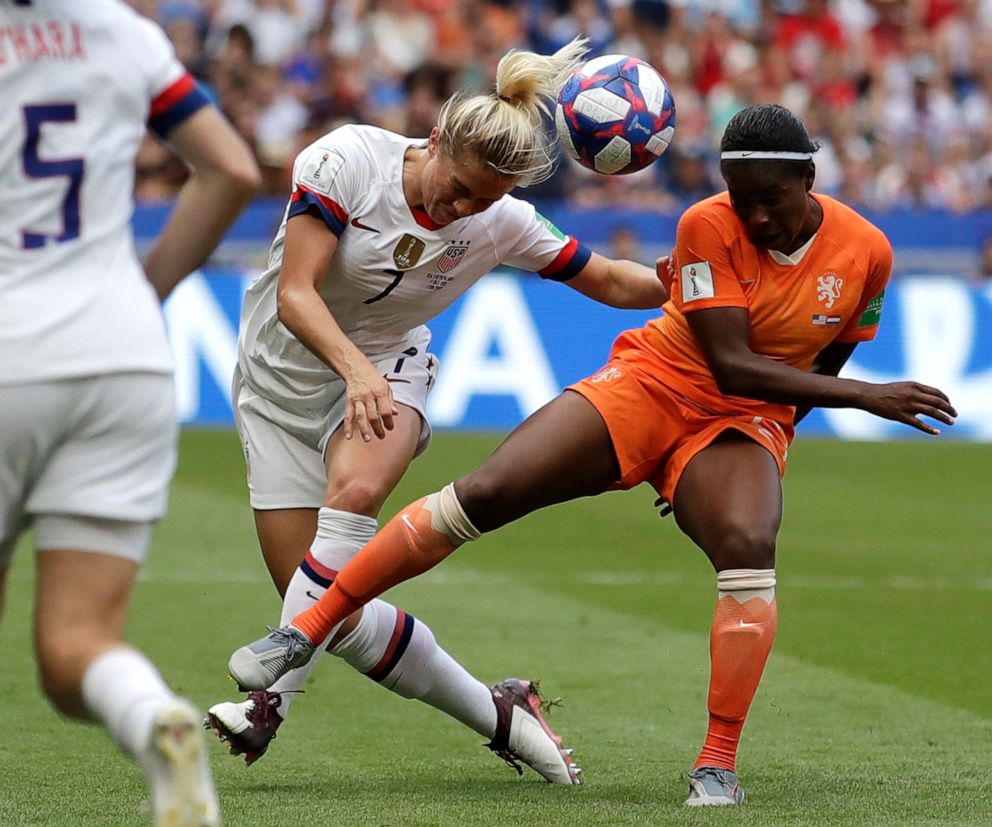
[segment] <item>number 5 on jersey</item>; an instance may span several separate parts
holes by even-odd
[[[51,238],[57,244],[80,237],[80,193],[84,171],[84,161],[80,158],[70,158],[46,160],[38,156],[42,125],[47,122],[64,123],[76,121],[76,105],[72,103],[59,104],[28,105],[23,107],[26,129],[26,137],[22,157],[24,173],[27,177],[36,179],[60,176],[68,177],[69,183],[62,205],[63,231],[56,235],[34,232],[28,229],[22,229],[22,248],[27,249],[42,249]]]

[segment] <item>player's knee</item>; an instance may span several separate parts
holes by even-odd
[[[81,690],[84,674],[97,656],[120,644],[120,639],[113,628],[109,628],[98,620],[76,620],[69,622],[41,624],[36,631],[36,650],[40,681],[44,692],[61,712],[76,718],[84,715],[81,697]]]
[[[62,713],[68,715],[74,715],[78,712],[80,686],[85,665],[84,659],[80,655],[79,641],[66,634],[50,634],[39,638],[37,646],[37,654],[40,683],[44,692],[54,706]]]
[[[329,491],[324,503],[327,507],[350,513],[374,517],[378,515],[383,503],[390,493],[385,483],[372,478],[368,479],[351,478],[338,485],[333,485]]]
[[[459,503],[472,523],[482,530],[489,530],[501,524],[500,515],[507,511],[517,493],[517,488],[506,475],[490,470],[484,466],[459,479],[455,487]]]
[[[327,647],[327,651],[336,655],[335,648],[357,628],[361,622],[363,615],[364,607],[355,611],[344,620],[332,637]]]
[[[765,569],[774,568],[775,564],[776,539],[775,533],[753,526],[731,526],[720,532],[720,536],[711,549],[706,549],[707,553],[717,570],[732,569]]]

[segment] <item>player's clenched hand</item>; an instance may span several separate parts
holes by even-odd
[[[343,425],[345,439],[351,439],[356,427],[364,442],[370,442],[373,434],[381,440],[394,426],[394,417],[399,414],[388,383],[384,377],[369,363],[358,368],[351,377],[346,380],[346,404]]]
[[[954,424],[957,413],[946,395],[941,390],[914,382],[897,382],[871,386],[863,408],[878,416],[906,424],[931,435],[939,434],[939,429],[919,419],[920,416],[926,416],[949,425]]]
[[[670,256],[661,256],[656,261],[656,272],[660,281],[661,281],[670,297],[671,289],[675,276],[675,270],[673,258]]]

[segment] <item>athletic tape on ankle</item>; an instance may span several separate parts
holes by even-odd
[[[727,569],[719,572],[717,576],[717,586],[720,592],[730,592],[750,590],[773,589],[776,584],[776,576],[775,569]]]
[[[449,483],[440,491],[430,495],[426,498],[425,507],[432,512],[432,527],[436,530],[447,534],[454,542],[461,543],[477,539],[481,536],[481,532],[472,524],[458,500],[453,483]]]

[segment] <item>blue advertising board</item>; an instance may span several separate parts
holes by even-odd
[[[597,370],[607,357],[613,339],[624,329],[640,326],[657,311],[623,311],[602,306],[561,285],[509,271],[488,275],[430,325],[434,335],[432,347],[442,366],[428,409],[434,427],[507,431],[571,383]],[[956,439],[992,440],[992,285],[975,286],[957,278],[900,277],[890,284],[877,339],[858,348],[843,375],[878,382],[912,379],[946,390],[960,413],[959,422],[944,435]],[[181,284],[164,308],[177,363],[176,380],[180,418],[187,424],[223,426],[233,424],[228,389],[236,357],[237,322],[241,299],[252,274],[237,270],[198,272]],[[800,426],[801,433],[869,440],[916,437],[915,430],[852,410],[815,410]]]

